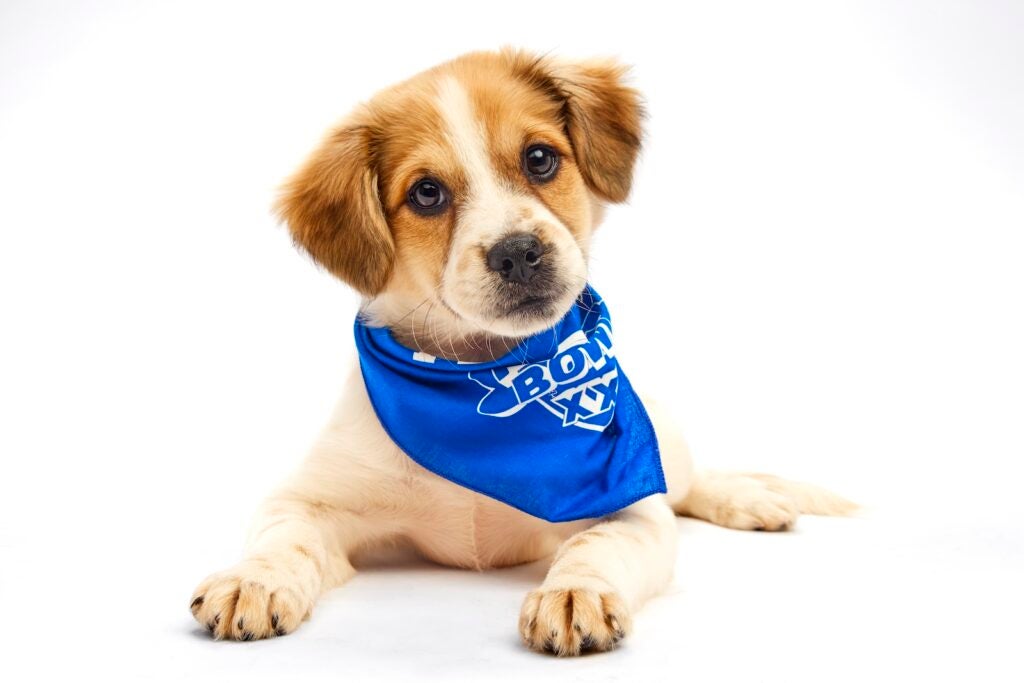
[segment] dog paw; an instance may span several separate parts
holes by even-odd
[[[575,656],[587,651],[606,651],[615,647],[628,633],[631,627],[630,615],[622,599],[614,592],[600,592],[588,589],[569,589],[549,590],[539,589],[528,594],[521,610],[519,630],[525,644],[535,651],[552,653],[561,656]]]
[[[799,516],[799,511],[794,501],[785,495],[770,490],[762,484],[758,483],[736,489],[733,499],[718,509],[716,523],[732,529],[766,531],[783,531],[791,529],[795,524]]]
[[[790,496],[772,486],[771,482],[751,475],[731,474],[711,474],[696,483],[684,503],[684,513],[725,527],[743,530],[776,531],[788,530],[794,526],[800,514],[797,502]]]
[[[228,570],[213,574],[199,584],[193,595],[190,606],[193,616],[216,640],[227,639],[246,641],[284,635],[293,631],[310,615],[313,603],[308,590],[303,590],[299,581],[287,572],[276,570],[271,563],[263,560],[251,560],[243,562]]]

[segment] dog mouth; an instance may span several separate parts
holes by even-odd
[[[536,310],[549,308],[554,302],[554,298],[549,296],[527,296],[520,300],[514,307],[513,312],[518,312]]]
[[[547,294],[532,294],[504,301],[496,308],[497,317],[510,318],[530,318],[547,317],[552,314],[558,297]]]
[[[495,307],[496,317],[514,322],[524,322],[535,323],[543,321],[555,321],[565,314],[565,301],[568,291],[568,287],[551,281],[538,290],[534,288],[524,291],[504,291]]]

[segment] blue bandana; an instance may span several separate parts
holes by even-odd
[[[443,478],[553,523],[605,516],[650,495],[666,491],[657,442],[650,420],[618,363],[613,350],[609,315],[599,296],[588,285],[566,316],[553,328],[524,340],[506,355],[494,361],[478,363],[453,362],[414,351],[396,342],[389,329],[368,327],[356,319],[355,337],[365,384],[376,414],[391,439],[414,461]]]

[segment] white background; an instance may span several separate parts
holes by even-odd
[[[267,680],[509,679],[618,680],[1020,680],[1024,561],[1020,492],[1024,449],[1024,8],[1016,2],[484,3],[68,3],[3,1],[0,11],[0,651],[6,681],[48,678]],[[479,575],[421,565],[368,571],[326,598],[296,635],[259,643],[213,643],[193,625],[186,606],[195,582],[236,559],[255,503],[300,459],[333,405],[350,356],[357,297],[296,253],[269,213],[275,189],[334,120],[377,89],[467,50],[514,44],[571,56],[613,54],[634,65],[634,82],[648,96],[649,132],[631,203],[611,211],[597,239],[592,279],[614,310],[619,353],[634,382],[675,409],[703,466],[766,470],[831,486],[868,506],[859,520],[804,519],[792,535],[748,534],[680,520],[680,559],[673,588],[638,616],[635,636],[619,652],[564,662],[524,652],[514,631],[521,596],[543,575],[542,565]]]

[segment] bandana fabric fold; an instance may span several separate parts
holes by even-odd
[[[588,285],[570,311],[555,327],[524,340],[520,345],[498,360],[479,363],[459,363],[417,352],[398,343],[387,328],[371,328],[356,319],[355,338],[365,385],[377,416],[392,440],[419,465],[457,484],[500,501],[536,517],[555,522],[602,517],[648,496],[666,491],[656,436],[646,412],[619,366],[612,343],[610,316],[599,295]]]

